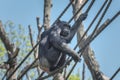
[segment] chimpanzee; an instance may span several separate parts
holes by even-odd
[[[43,32],[41,36],[41,40],[39,46],[39,57],[40,65],[43,70],[47,72],[51,72],[60,67],[63,65],[64,65],[66,57],[66,54],[70,55],[73,59],[75,61],[79,61],[80,59],[79,55],[72,49],[68,46],[68,43],[70,43],[75,34],[79,27],[79,26],[72,25],[75,27],[71,27],[67,22],[58,20],[51,28]],[[82,13],[77,21],[80,25],[82,21],[86,19],[87,15],[86,13],[83,14]]]

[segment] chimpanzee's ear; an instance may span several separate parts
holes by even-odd
[[[62,22],[58,19],[56,22],[56,24],[58,24]]]

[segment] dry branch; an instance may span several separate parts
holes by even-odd
[[[2,41],[3,42],[5,47],[7,51],[11,51],[9,52],[13,53],[13,46],[10,42],[4,29],[3,28],[2,22],[0,20],[0,37]]]
[[[18,47],[14,47],[16,46],[10,42],[9,38],[8,38],[6,33],[4,29],[1,21],[0,22],[0,37],[5,47],[8,54],[8,61],[6,62],[9,66],[9,69],[7,69],[5,76],[9,76],[11,73],[11,71],[12,73],[15,68],[17,64],[16,56],[18,55],[19,49]],[[14,74],[9,80],[17,79],[16,78],[15,72]]]
[[[0,65],[0,69],[7,69],[5,70],[9,69],[9,65],[5,63],[1,64]]]
[[[31,44],[32,48],[34,45],[34,41],[33,40],[31,27],[30,25],[28,26],[30,39]]]

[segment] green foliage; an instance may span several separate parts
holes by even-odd
[[[35,75],[35,73],[33,72],[31,72],[30,76],[32,79]]]
[[[0,64],[3,60],[4,55],[5,56],[6,51],[2,42],[0,38]]]
[[[1,46],[0,44],[0,57],[3,57],[5,53],[5,49],[2,44],[2,42],[0,42]]]
[[[69,80],[80,80],[80,77],[77,75],[71,75],[69,78]]]

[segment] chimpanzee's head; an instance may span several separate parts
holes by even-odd
[[[66,22],[64,21],[60,21],[59,19],[58,24],[58,25],[61,29],[60,35],[64,37],[66,37],[70,34],[70,30],[71,26]]]

